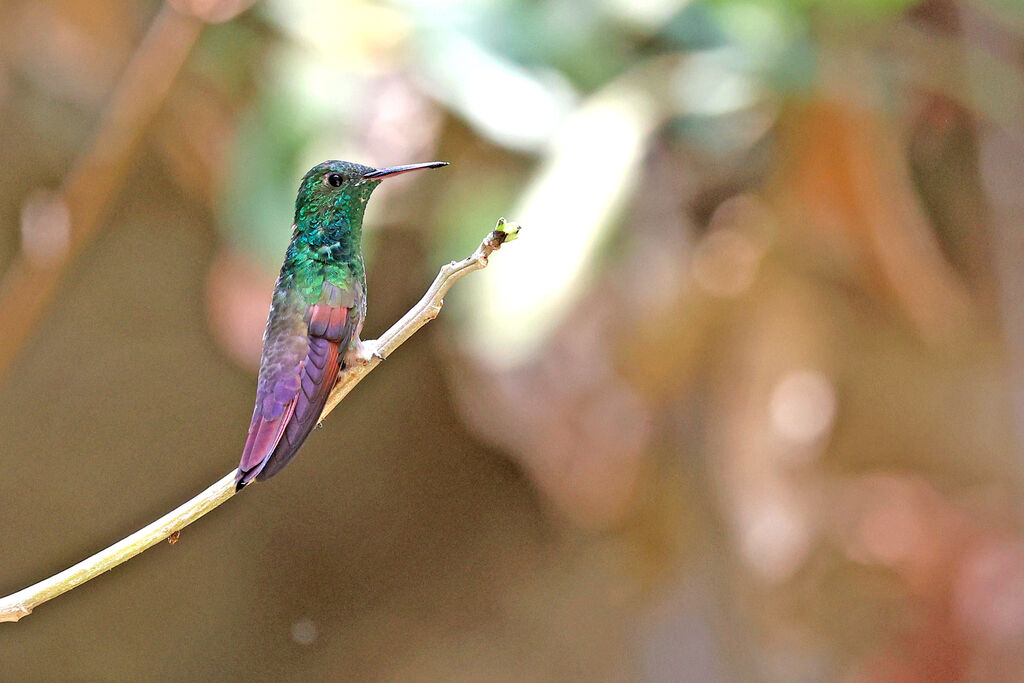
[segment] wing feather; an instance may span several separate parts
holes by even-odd
[[[265,338],[263,359],[258,386],[256,407],[239,467],[236,486],[241,488],[255,479],[264,480],[274,475],[290,461],[316,423],[336,380],[341,358],[351,339],[356,326],[355,298],[351,292],[325,281],[318,302],[311,306],[296,306],[298,295],[286,292],[275,299]]]

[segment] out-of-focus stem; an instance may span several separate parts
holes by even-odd
[[[112,199],[119,190],[140,143],[202,31],[204,22],[164,4],[134,53],[114,90],[93,140],[66,177],[53,201],[62,210],[46,212],[45,216],[66,218],[67,226],[38,225],[34,228],[67,237],[50,245],[35,243],[32,249],[22,249],[0,280],[0,316],[6,332],[0,336],[0,379],[7,373],[13,360],[58,290],[63,275],[76,256],[95,234]]]

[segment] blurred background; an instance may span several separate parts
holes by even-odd
[[[288,239],[297,180],[312,164],[335,157],[379,166],[443,159],[452,167],[386,182],[367,213],[369,315],[364,336],[376,337],[418,299],[441,263],[467,255],[502,214],[525,225],[521,238],[452,290],[444,313],[353,392],[277,479],[249,489],[167,543],[0,630],[0,667],[6,680],[307,680],[1024,681],[1024,97],[1024,8],[1018,0],[266,0],[0,0],[0,593],[8,594],[75,562],[166,512],[235,467],[247,431],[269,294]]]

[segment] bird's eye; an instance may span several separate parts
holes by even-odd
[[[342,185],[343,179],[341,175],[337,173],[331,173],[326,176],[326,180],[328,184],[334,187],[338,187]]]

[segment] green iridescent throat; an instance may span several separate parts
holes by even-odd
[[[293,276],[291,286],[300,291],[308,305],[316,302],[325,279],[348,289],[357,281],[365,291],[365,272],[361,250],[362,223],[366,204],[372,192],[380,182],[364,182],[349,184],[336,188],[325,185],[320,174],[310,173],[303,181],[297,197],[295,211],[295,227],[281,273]]]

